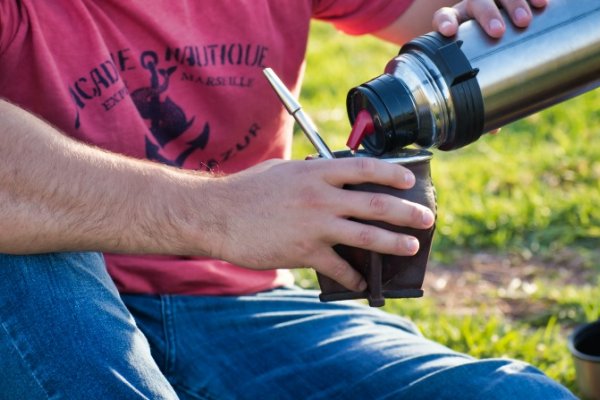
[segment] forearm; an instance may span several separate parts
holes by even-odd
[[[32,253],[54,251],[95,250],[99,251],[176,254],[209,254],[214,230],[218,225],[218,210],[206,211],[212,203],[203,197],[207,192],[203,187],[215,179],[107,152],[75,141],[63,135],[47,124],[21,109],[2,101],[0,105],[0,133],[4,144],[0,148],[0,251],[10,253]],[[191,228],[191,223],[202,226],[202,230]],[[202,215],[198,211],[200,202],[203,209]]]

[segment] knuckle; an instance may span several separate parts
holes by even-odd
[[[389,201],[384,195],[380,194],[373,194],[370,199],[369,204],[369,209],[376,215],[382,215],[386,213],[389,209]]]
[[[360,248],[361,247],[367,247],[373,244],[375,240],[375,231],[373,227],[368,226],[364,226],[364,227],[360,229],[357,235],[357,242]]]
[[[313,242],[306,238],[295,243],[296,251],[303,256],[306,255],[310,255],[313,253],[314,249]]]
[[[301,208],[316,208],[322,205],[323,201],[320,194],[313,188],[308,186],[301,189],[298,194],[297,199],[299,203]]]
[[[369,177],[373,176],[375,173],[377,168],[375,159],[370,158],[358,158],[358,168],[362,176]]]

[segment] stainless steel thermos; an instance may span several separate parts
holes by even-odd
[[[352,125],[365,118],[369,121],[359,141],[367,151],[377,155],[396,151],[408,145],[415,144],[422,147],[437,147],[443,150],[457,149],[475,141],[484,133],[600,86],[600,0],[551,0],[546,8],[536,11],[530,26],[524,29],[516,28],[507,21],[507,31],[501,39],[490,39],[476,22],[472,21],[462,24],[456,37],[446,38],[437,33],[430,33],[414,39],[402,47],[399,55],[387,64],[384,74],[351,90],[347,98],[348,114]]]

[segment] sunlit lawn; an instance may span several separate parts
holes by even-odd
[[[443,298],[430,291],[421,299],[388,301],[387,311],[410,316],[429,337],[478,357],[512,357],[526,360],[576,391],[573,365],[566,346],[566,337],[575,325],[600,317],[599,306],[600,287],[595,272],[600,270],[600,120],[600,89],[504,128],[499,135],[485,137],[470,147],[450,153],[435,151],[432,173],[438,196],[438,226],[429,269],[451,268],[458,258],[483,252],[501,258],[517,258],[522,265],[534,260],[546,266],[543,273],[522,278],[527,287],[487,289],[484,294],[488,301],[470,307],[471,312],[466,316],[447,307],[440,311]],[[342,149],[349,130],[345,108],[345,97],[349,88],[380,74],[388,60],[397,53],[397,47],[368,38],[349,38],[318,22],[313,27],[301,100],[306,110],[315,120],[331,148]],[[532,305],[534,311],[519,316],[498,312],[494,301],[505,300],[509,294],[511,301]],[[294,157],[300,159],[314,151],[305,137],[295,134]],[[573,265],[577,266],[578,279],[560,280]],[[306,285],[315,286],[311,274],[301,273],[300,280]]]

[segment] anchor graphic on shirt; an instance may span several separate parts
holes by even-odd
[[[170,143],[176,143],[176,139],[180,138],[193,124],[195,116],[188,120],[183,110],[167,96],[163,102],[160,97],[168,88],[171,75],[176,71],[176,66],[165,69],[157,69],[158,58],[155,53],[149,52],[142,55],[142,66],[150,72],[150,86],[137,89],[131,93],[131,97],[142,118],[150,120],[150,129],[151,137],[145,136],[146,157],[151,160],[158,161],[173,166],[182,167],[189,156],[198,149],[204,149],[207,145],[210,133],[210,128],[207,121],[202,130],[195,138],[185,142],[188,147],[173,159],[166,155],[166,149]],[[158,81],[162,77],[162,84]]]

